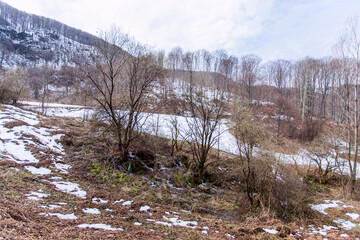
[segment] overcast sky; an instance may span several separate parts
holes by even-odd
[[[27,12],[55,19],[71,26],[96,35],[99,29],[107,29],[113,24],[120,26],[124,31],[128,32],[141,42],[153,46],[158,49],[170,50],[174,47],[179,46],[186,50],[209,49],[207,50],[225,49],[229,54],[240,56],[251,53],[259,55],[265,60],[282,59],[298,59],[306,56],[319,57],[331,55],[331,48],[344,27],[346,19],[353,16],[360,15],[360,0],[2,0],[14,7]]]

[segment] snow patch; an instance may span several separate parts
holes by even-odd
[[[70,214],[53,213],[39,213],[39,215],[48,216],[55,216],[61,219],[72,220],[77,219],[77,215],[76,217],[74,213]]]
[[[271,229],[263,228],[264,231],[270,234],[276,234],[279,232],[277,230],[273,229]]]
[[[359,218],[360,216],[359,214],[355,213],[346,213],[346,215],[350,217],[351,218],[353,219],[351,220],[355,220]]]
[[[84,199],[86,198],[86,191],[82,190],[77,183],[67,182],[62,181],[60,182],[49,182],[54,185],[55,185],[56,189],[65,193],[71,194]]]
[[[27,194],[24,195],[27,196],[28,199],[33,200],[39,201],[40,200],[43,198],[48,197],[50,194],[41,193],[37,192],[33,192],[33,191]]]
[[[319,204],[315,205],[316,204],[310,204],[310,205],[312,209],[321,213],[325,215],[327,215],[327,211],[326,213],[325,209],[330,208],[338,208],[339,206],[339,204],[344,204],[343,202],[336,200],[323,200],[327,203],[323,204]]]
[[[340,224],[342,228],[346,230],[350,230],[355,227],[356,227],[356,224],[350,221],[347,221],[343,219],[338,219],[333,221],[336,222],[334,223]]]
[[[141,206],[140,209],[140,211],[145,211],[146,212],[151,209],[150,208],[150,207],[146,205],[145,206]]]
[[[85,208],[87,209],[82,209],[83,212],[89,214],[101,214],[100,210],[96,208]]]
[[[121,228],[114,228],[109,225],[103,224],[104,223],[101,223],[97,224],[83,224],[77,225],[77,227],[82,228],[89,228],[100,229],[112,231],[125,231]]]
[[[30,172],[35,175],[46,175],[51,174],[51,170],[46,168],[40,167],[41,168],[37,168],[33,166],[24,166],[24,168]]]
[[[133,201],[132,200],[130,201],[126,201],[121,205],[126,206],[131,205]]]
[[[54,165],[56,169],[57,169],[62,173],[67,174],[70,172],[66,171],[71,168],[71,165],[61,163],[57,162],[53,162]]]

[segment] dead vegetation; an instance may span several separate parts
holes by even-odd
[[[63,142],[67,150],[67,160],[73,164],[71,171],[79,180],[104,187],[101,193],[109,199],[117,199],[111,195],[115,192],[121,193],[141,202],[161,205],[161,208],[175,207],[201,214],[211,219],[222,219],[226,221],[235,222],[239,236],[255,237],[253,239],[263,239],[255,236],[262,236],[261,227],[276,226],[279,232],[277,236],[284,237],[289,235],[300,224],[315,224],[319,221],[323,222],[324,218],[310,209],[309,205],[317,194],[330,194],[307,180],[307,171],[301,171],[293,166],[278,164],[275,169],[271,155],[264,155],[254,158],[252,163],[254,176],[254,200],[256,204],[250,204],[246,195],[245,176],[243,173],[243,167],[234,156],[222,153],[219,160],[216,153],[210,153],[210,161],[215,160],[206,173],[206,183],[197,182],[190,162],[191,154],[189,147],[185,144],[181,152],[171,157],[170,140],[144,134],[131,146],[134,156],[146,164],[145,168],[140,167],[130,174],[126,168],[117,168],[113,163],[113,159],[116,155],[116,142],[113,141],[112,136],[105,131],[106,127],[95,123],[81,123],[69,119],[60,123],[59,127],[64,128],[66,133]],[[288,222],[294,224],[292,228],[287,226]],[[97,188],[97,196],[100,190]]]

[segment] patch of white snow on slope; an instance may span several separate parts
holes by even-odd
[[[145,206],[141,206],[139,211],[143,211],[148,212],[146,211],[150,210],[150,207],[146,205]]]
[[[53,162],[54,165],[56,169],[58,169],[61,173],[68,174],[68,171],[67,170],[71,168],[71,165],[61,163],[57,162]]]
[[[40,200],[43,198],[48,197],[50,194],[41,193],[37,192],[33,192],[33,191],[27,194],[24,195],[27,196],[28,199],[33,200],[39,201]]]
[[[86,191],[82,190],[77,183],[67,182],[62,181],[58,182],[57,181],[53,182],[49,182],[54,185],[55,185],[56,189],[61,191],[65,193],[71,194],[84,199],[86,198]]]
[[[270,234],[276,234],[279,232],[277,230],[271,229],[263,228],[264,231]]]
[[[77,225],[77,227],[82,228],[89,228],[100,229],[114,231],[120,230],[118,231],[125,231],[121,228],[114,228],[109,225],[104,224],[100,223],[101,224],[83,224]]]
[[[53,213],[39,213],[39,215],[48,216],[55,216],[61,219],[72,220],[77,219],[77,215],[76,217],[74,213],[70,214]]]
[[[51,174],[51,170],[46,168],[40,167],[41,168],[37,168],[33,166],[24,166],[24,168],[30,172],[35,175],[46,175]]]
[[[127,201],[122,204],[124,206],[131,205],[133,201],[131,200],[132,201]]]
[[[83,209],[81,210],[85,213],[92,214],[101,214],[100,210],[96,208],[85,208],[87,209]]]
[[[338,208],[339,206],[339,204],[344,204],[343,202],[336,200],[323,200],[326,202],[323,204],[310,204],[310,205],[312,209],[321,213],[325,215],[327,215],[327,211],[326,213],[325,209],[330,208]]]
[[[353,228],[357,226],[358,225],[350,221],[347,221],[343,219],[338,219],[333,221],[336,222],[334,223],[340,224],[343,229],[347,230],[351,230]]]
[[[12,106],[4,105],[4,108],[0,110],[0,152],[2,155],[10,160],[20,164],[25,163],[37,163],[38,160],[28,149],[34,146],[41,149],[47,150],[49,149],[59,154],[63,153],[63,149],[62,145],[56,142],[62,137],[62,134],[53,134],[54,129],[50,129],[36,126],[36,127],[31,125],[37,125],[42,118],[31,112],[22,110],[22,109]],[[26,123],[22,125],[16,125],[11,128],[3,126],[7,123],[20,120]]]
[[[41,205],[40,207],[52,210],[58,208],[62,206],[55,204],[50,204],[48,205]]]
[[[184,221],[179,219],[178,217],[168,218],[165,216],[163,216],[163,220],[164,219],[168,221],[172,223],[169,223],[174,226],[178,226],[192,228],[194,228],[199,224],[195,221]]]
[[[83,108],[83,106],[77,105],[71,105],[55,103],[44,103],[44,107],[48,107],[65,108]],[[42,103],[41,102],[27,101],[20,101],[19,103],[30,106],[42,107]]]
[[[358,219],[360,216],[359,214],[355,213],[347,213],[345,214],[354,220]]]

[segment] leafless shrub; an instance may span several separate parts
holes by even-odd
[[[18,100],[22,97],[26,95],[27,91],[26,84],[27,86],[27,72],[22,68],[18,67],[18,68],[5,71],[5,72],[1,73],[0,80],[0,103],[7,103],[16,104]]]

